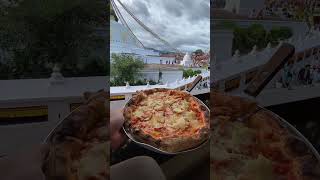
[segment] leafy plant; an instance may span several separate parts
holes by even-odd
[[[267,40],[273,44],[271,45],[276,45],[280,39],[281,40],[289,39],[293,34],[290,28],[286,27],[277,27],[272,29],[271,29],[269,33],[268,32]]]
[[[0,71],[1,77],[8,78],[36,78],[49,77],[51,72],[50,64],[59,63],[66,75],[64,76],[85,76],[97,74],[106,75],[109,68],[104,64],[107,56],[106,45],[106,38],[96,33],[98,28],[106,28],[106,22],[107,13],[106,9],[107,5],[106,1],[95,0],[91,1],[79,0],[68,1],[60,0],[25,0],[17,3],[13,6],[5,7],[5,13],[0,16],[0,49],[9,54],[6,60],[6,64],[11,70],[11,74],[4,75],[5,71]],[[92,66],[92,63],[98,65],[103,64],[103,66],[90,72],[86,70],[87,74],[83,74],[82,70],[77,67],[79,63],[86,65]],[[96,62],[88,63],[92,58]]]
[[[183,71],[183,76],[184,78],[188,78],[190,76],[191,77],[196,75],[201,74],[201,70],[195,70],[195,71],[191,69],[186,69],[184,70]]]
[[[201,49],[197,49],[194,53],[197,55],[202,55],[203,53],[203,51]]]
[[[148,81],[150,85],[155,85],[158,83],[152,80],[142,79],[144,80],[140,79],[139,79],[135,81],[132,85],[136,86],[141,85],[147,85]]]
[[[254,24],[246,28],[236,27],[234,30],[233,48],[232,46],[233,52],[239,49],[242,54],[246,54],[248,53],[252,50],[253,46],[257,45],[258,49],[261,49],[266,47],[269,42],[273,45],[279,44],[279,40],[282,40],[289,39],[293,34],[291,29],[287,27],[276,27],[270,30],[271,31],[266,31],[264,27],[262,25],[258,24]]]
[[[128,82],[131,84],[135,84],[136,79],[140,79],[139,71],[143,69],[144,65],[143,61],[130,55],[118,54],[112,54],[111,65],[111,78],[113,79],[114,85],[119,86],[121,86]]]

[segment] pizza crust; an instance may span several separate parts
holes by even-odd
[[[59,179],[64,180],[89,180],[94,179],[101,180],[105,180],[109,179],[109,135],[109,131],[107,117],[107,111],[105,104],[108,96],[106,92],[99,92],[89,99],[86,103],[75,110],[57,126],[55,130],[51,133],[46,142],[47,150],[43,152],[44,156],[42,163],[42,170],[47,180],[55,180]]]
[[[232,179],[287,179],[320,179],[320,174],[316,172],[320,169],[320,164],[305,142],[300,139],[297,135],[284,125],[281,119],[268,110],[262,109],[244,121],[237,121],[237,118],[247,113],[259,108],[255,103],[239,97],[229,96],[225,94],[215,92],[211,95],[211,99],[214,100],[213,113],[211,124],[210,157],[211,155],[211,178],[223,180]],[[270,171],[270,163],[267,162],[272,162],[273,171]],[[241,164],[241,166],[234,167],[237,164]],[[267,168],[270,172],[265,174]]]
[[[173,90],[163,89],[152,89],[139,92],[134,96],[132,98],[128,103],[124,109],[123,113],[125,120],[124,127],[127,133],[129,133],[136,141],[145,143],[162,150],[168,152],[177,152],[187,150],[198,146],[205,142],[209,137],[209,112],[207,108],[191,95],[185,92]],[[172,93],[176,93],[183,96],[185,100],[194,100],[199,105],[200,109],[204,114],[205,121],[204,126],[200,129],[198,134],[194,134],[194,136],[182,136],[177,135],[176,137],[172,136],[162,138],[158,139],[154,138],[149,134],[145,133],[142,129],[135,127],[134,126],[132,121],[133,117],[133,113],[139,108],[139,103],[144,100],[150,95],[154,93],[160,93],[158,92]],[[187,128],[183,123],[176,119],[175,126],[183,128]],[[181,113],[181,109],[175,104],[173,111]]]

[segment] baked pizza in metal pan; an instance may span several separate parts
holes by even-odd
[[[42,169],[47,180],[105,180],[109,179],[109,155],[110,157],[109,148],[109,132],[108,121],[107,119],[109,111],[107,107],[109,105],[108,101],[108,94],[105,92],[101,92],[91,95],[85,94],[90,97],[87,102],[75,110],[68,116],[51,132],[46,141],[48,149],[45,153],[45,157],[43,160]]]
[[[309,142],[293,127],[275,114],[263,108],[243,121],[236,120],[238,117],[243,115],[243,112],[249,112],[259,107],[247,100],[237,97],[228,96],[224,94],[214,93],[211,96],[214,105],[213,107],[211,127],[212,132],[210,144],[211,156],[211,179],[214,180],[313,180],[320,179],[320,172],[319,155]]]
[[[210,116],[208,108],[197,99],[188,93],[183,91],[157,88],[159,89],[152,89],[138,92],[127,104],[124,110],[125,123],[124,126],[125,130],[137,140],[145,143],[164,151],[173,153],[186,150],[197,147],[209,139],[209,116]]]

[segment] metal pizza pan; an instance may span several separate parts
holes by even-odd
[[[196,150],[202,147],[209,142],[210,137],[210,133],[209,132],[208,137],[204,142],[197,146],[193,148],[192,148],[177,152],[168,152],[160,149],[156,147],[138,140],[129,132],[125,126],[123,126],[123,130],[127,136],[130,140],[131,141],[137,144],[142,147],[152,151],[158,153],[166,155],[175,155],[185,153]],[[206,104],[196,97],[192,95],[191,95],[199,104],[207,110],[205,110],[210,116],[210,110]],[[130,100],[125,104],[124,108],[125,108],[131,103],[132,99],[128,99]],[[188,91],[187,93],[189,93]]]
[[[74,112],[79,111],[79,107],[78,107],[76,108],[70,112],[62,119],[57,123],[53,129],[51,129],[51,130],[48,134],[43,141],[44,144],[47,144],[51,142],[53,136],[62,129],[64,124],[69,120],[71,120],[71,118],[68,118],[74,114]],[[107,103],[108,103],[106,100],[105,105],[106,108],[107,106],[106,102]]]
[[[309,140],[292,125],[287,121],[275,113],[269,110],[262,107],[259,108],[263,108],[263,110],[269,113],[278,120],[278,123],[283,127],[289,131],[290,135],[292,135],[296,138],[297,138],[301,141],[305,143],[305,144],[311,152],[317,159],[320,164],[320,157],[319,153]]]

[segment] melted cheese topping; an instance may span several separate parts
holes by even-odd
[[[205,127],[205,122],[203,113],[200,109],[200,107],[192,107],[190,102],[195,100],[186,99],[180,95],[171,95],[166,92],[157,92],[152,94],[151,94],[141,101],[133,112],[133,118],[139,120],[133,126],[143,130],[145,133],[149,134],[155,138],[160,138],[168,136],[172,136],[176,132],[181,135],[188,135],[192,132],[195,132],[199,129]]]
[[[273,174],[273,169],[272,162],[264,157],[260,155],[259,156],[257,159],[252,160],[248,160],[243,168],[244,175],[241,175],[247,177],[250,179],[261,180],[269,180],[276,179],[274,173]]]
[[[287,154],[285,149],[283,149],[285,142],[274,138],[273,139],[268,136],[270,131],[274,131],[274,128],[267,126],[263,127],[259,125],[257,121],[253,121],[258,124],[253,125],[252,120],[248,123],[244,122],[234,121],[226,120],[228,121],[221,121],[217,123],[212,132],[212,137],[210,141],[210,151],[211,167],[213,174],[212,178],[224,180],[231,179],[247,180],[252,179],[257,180],[284,179],[292,177],[288,174],[296,172],[291,168],[295,160]],[[280,162],[280,169],[277,169],[277,163]],[[290,168],[281,169],[282,166]],[[297,174],[294,178],[299,179]]]
[[[104,142],[106,143],[95,144],[89,149],[84,152],[81,159],[79,160],[78,165],[78,176],[79,180],[87,180],[91,178],[102,179],[104,179],[107,174],[106,170],[108,165],[109,153],[107,152],[110,146],[109,142]]]

